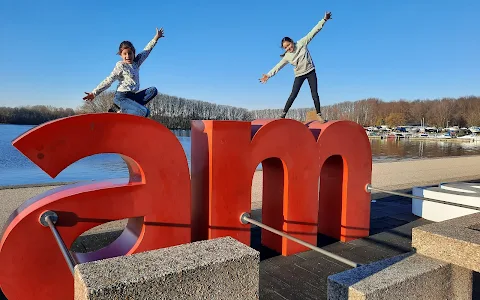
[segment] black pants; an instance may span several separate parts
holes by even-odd
[[[288,99],[283,112],[286,116],[286,114],[292,105],[297,96],[304,81],[307,79],[310,87],[312,98],[314,102],[315,108],[318,115],[321,111],[320,110],[320,101],[318,93],[317,80],[315,69],[304,75],[295,78],[293,85],[292,91]]]

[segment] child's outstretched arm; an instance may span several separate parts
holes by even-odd
[[[320,21],[317,24],[308,34],[297,42],[297,44],[303,45],[304,44],[308,44],[315,36],[318,32],[320,32],[324,25],[327,20],[331,18],[331,12],[326,12],[324,18]]]
[[[285,66],[288,62],[286,59],[282,58],[283,59],[266,74],[263,74],[263,76],[260,80],[261,83],[266,83],[270,77],[272,77]]]
[[[160,28],[160,31],[157,27],[156,31],[157,30],[155,37],[145,46],[144,50],[137,55],[135,59],[139,66],[142,64],[149,55],[151,51],[154,47],[159,39],[165,36],[163,35],[164,31],[163,28]]]
[[[92,100],[98,95],[110,87],[114,81],[118,79],[121,71],[120,67],[120,63],[117,63],[115,67],[109,76],[102,81],[91,93],[85,92],[85,94],[88,94],[82,99],[85,100]]]

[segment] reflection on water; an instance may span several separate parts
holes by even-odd
[[[469,155],[480,155],[480,142],[464,142],[429,140],[401,139],[397,140],[393,139],[371,139],[370,141],[372,150],[373,162],[393,161],[411,159],[447,157]]]
[[[51,178],[13,147],[10,142],[34,126],[19,125],[0,125],[0,186],[7,185],[35,184],[44,183],[100,180],[123,177],[128,177],[128,171],[125,163],[118,154],[100,154],[84,158],[71,165],[60,173],[55,179]],[[371,144],[374,162],[391,161],[409,159],[470,155],[480,155],[480,142],[461,142],[408,140],[372,139]],[[190,166],[191,131],[187,130],[173,130],[184,150]]]
[[[128,170],[125,163],[119,154],[99,154],[83,158],[69,166],[53,179],[50,177],[15,148],[12,145],[12,141],[35,126],[17,125],[10,125],[0,124],[0,186],[13,185],[36,184],[62,182],[83,181],[99,180],[128,177]],[[184,130],[175,130],[174,132],[185,151],[188,162],[190,162],[190,131]]]

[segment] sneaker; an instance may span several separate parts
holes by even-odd
[[[321,114],[317,114],[317,118],[318,122],[323,123],[327,122],[326,121],[322,116]]]

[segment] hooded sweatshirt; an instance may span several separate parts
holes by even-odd
[[[272,77],[279,71],[288,63],[292,64],[294,66],[294,70],[295,78],[306,74],[316,68],[314,64],[307,46],[309,43],[322,28],[326,21],[323,18],[306,36],[296,42],[294,46],[294,51],[291,53],[286,51],[285,53],[281,55],[282,58],[278,64],[271,70],[267,73],[267,77]]]

